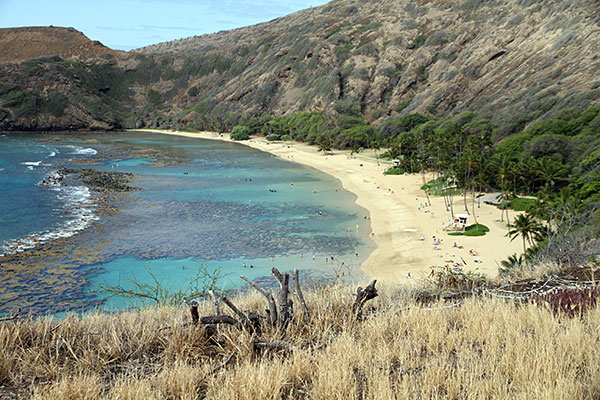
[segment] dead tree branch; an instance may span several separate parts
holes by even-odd
[[[308,308],[301,290],[299,282],[299,273],[298,269],[294,269],[293,274],[293,282],[296,294],[300,301],[300,304],[306,316],[306,318],[310,318],[310,312]]]
[[[364,290],[360,285],[357,289],[356,299],[353,305],[352,310],[354,316],[358,321],[362,320],[362,309],[364,305],[367,301],[372,299],[378,296],[378,293],[375,287],[376,281],[377,280],[373,280]]]
[[[267,299],[269,310],[269,318],[272,325],[276,325],[278,316],[277,308],[273,294],[269,291],[266,290],[255,283],[249,279],[242,275],[240,275],[240,278],[247,282],[252,286]]]
[[[210,292],[208,292],[213,302],[214,309],[214,313],[215,315],[219,315],[221,314],[220,309],[220,297],[211,290],[208,291]]]
[[[235,313],[235,314],[239,316],[241,321],[244,326],[249,327],[251,326],[251,323],[247,315],[240,311],[226,296],[222,295],[221,296],[222,301]]]
[[[230,316],[226,315],[219,315],[215,316],[206,316],[201,318],[201,324],[205,325],[212,324],[221,324],[238,325],[239,321],[236,319]]]
[[[0,322],[2,322],[16,320],[20,314],[21,310],[21,308],[18,308],[18,309],[6,317],[0,318]]]
[[[188,298],[186,297],[184,298],[185,304],[189,307],[191,314],[191,316],[193,325],[197,325],[199,318],[198,306],[199,306],[198,302],[194,300],[190,302]]]
[[[280,284],[280,289],[278,298],[279,306],[279,325],[282,327],[286,327],[289,323],[292,316],[292,311],[293,303],[288,299],[289,291],[289,273],[282,274],[277,268],[273,267],[271,272]]]
[[[225,361],[219,364],[212,369],[208,374],[209,375],[211,375],[217,372],[221,369],[227,366],[231,361],[235,353],[236,352],[232,352],[225,360]]]

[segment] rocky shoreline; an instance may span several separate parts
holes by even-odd
[[[98,306],[103,300],[88,293],[89,278],[101,272],[98,268],[85,267],[106,261],[101,255],[102,243],[81,245],[81,237],[88,234],[97,235],[103,226],[93,222],[90,226],[72,236],[57,238],[48,242],[40,242],[27,249],[13,253],[0,256],[0,282],[3,286],[3,303],[0,307],[0,314],[19,308],[25,313],[32,315],[62,312],[88,310]],[[72,185],[71,180],[81,181],[95,193],[96,214],[101,217],[113,216],[119,213],[120,206],[128,192],[142,190],[129,184],[135,179],[135,174],[119,172],[63,168],[43,180],[39,185],[58,186]]]
[[[61,179],[68,175],[75,175],[83,181],[87,185],[93,187],[93,189],[101,191],[122,192],[128,192],[141,190],[140,188],[128,185],[135,179],[135,175],[131,173],[116,172],[110,171],[102,171],[91,169],[75,169],[63,168],[58,171],[58,175],[62,178],[54,178],[57,179]]]

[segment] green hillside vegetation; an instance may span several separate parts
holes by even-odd
[[[475,202],[467,204],[466,193],[487,190],[499,191],[505,204],[513,203],[513,210],[526,210],[547,232],[533,236],[532,243],[537,243],[526,257],[534,261],[534,252],[558,246],[551,238],[556,236],[557,211],[565,219],[567,215],[587,213],[590,221],[598,221],[597,205],[600,200],[600,106],[564,109],[554,117],[537,120],[509,133],[501,120],[485,118],[484,112],[464,111],[452,117],[425,113],[408,113],[404,104],[400,111],[380,109],[381,118],[370,121],[358,102],[351,98],[336,100],[325,110],[301,111],[284,115],[246,115],[209,95],[198,101],[199,91],[187,94],[190,82],[196,77],[214,73],[227,74],[235,65],[230,59],[214,56],[186,56],[183,63],[174,56],[135,55],[135,68],[123,69],[114,57],[109,55],[102,62],[89,64],[52,57],[22,62],[18,74],[43,79],[61,81],[66,77],[78,83],[78,91],[62,94],[58,92],[43,95],[12,82],[19,80],[17,75],[0,86],[0,102],[5,116],[9,113],[25,117],[45,113],[66,117],[72,107],[83,107],[97,119],[116,127],[157,127],[190,131],[203,130],[243,132],[242,139],[249,135],[262,135],[272,140],[295,140],[314,144],[324,151],[340,148],[358,151],[369,148],[383,151],[383,156],[400,161],[398,172],[435,172],[437,184],[425,190],[428,195],[442,195],[452,214],[452,197],[463,195],[465,212],[472,213]],[[277,84],[264,84],[254,92],[255,100],[266,107],[276,94]],[[178,112],[169,99],[184,89],[189,107]],[[525,206],[517,195],[534,195],[540,200]],[[152,82],[170,82],[168,90],[153,89]],[[536,107],[543,107],[549,96],[540,96]],[[147,90],[132,91],[132,86],[146,84]],[[598,228],[589,226],[590,235],[597,235]],[[538,114],[533,112],[526,120],[534,119]],[[568,244],[574,241],[562,238]]]

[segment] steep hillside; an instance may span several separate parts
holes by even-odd
[[[72,28],[48,27],[0,28],[0,130],[84,130],[88,129],[109,130],[121,127],[120,103],[104,95],[111,89],[104,80],[89,74],[87,68],[96,69],[108,64],[115,64],[117,59],[124,60],[131,56],[126,53],[110,49],[96,41],[92,41],[80,32]]]
[[[142,126],[226,130],[250,117],[287,115],[302,111],[323,111],[323,116],[330,125],[339,125],[339,114],[349,114],[377,127],[388,119],[418,113],[447,118],[469,110],[494,124],[497,140],[520,131],[532,121],[554,117],[567,108],[583,109],[600,101],[600,20],[597,2],[592,0],[550,1],[519,0],[501,1],[463,0],[335,0],[325,5],[305,10],[255,26],[148,46],[126,56],[105,54],[93,60],[73,61],[70,55],[58,52],[60,57],[0,66],[0,129],[27,129],[70,128],[70,124],[55,115],[76,116],[75,126],[82,127],[89,121],[96,121],[96,127]],[[52,115],[43,106],[53,92],[66,97],[69,106]],[[89,48],[96,55],[102,51],[88,44],[82,47],[73,39],[72,51]],[[21,107],[32,102],[35,107]],[[62,32],[66,29],[45,28]]]
[[[566,107],[586,105],[600,99],[600,57],[600,20],[597,3],[586,1],[450,1],[446,0],[418,1],[407,0],[361,1],[337,0],[323,6],[309,9],[256,26],[149,46],[138,50],[143,53],[181,54],[196,55],[206,62],[220,63],[222,70],[200,70],[189,78],[189,85],[199,88],[198,97],[229,105],[244,113],[256,114],[267,113],[279,114],[292,113],[300,109],[331,109],[335,102],[349,100],[359,105],[361,113],[369,120],[377,120],[402,108],[402,113],[456,114],[466,109],[476,110],[504,125],[506,133],[520,129],[529,120],[553,114]],[[192,98],[177,99],[177,106],[184,108],[194,102]]]
[[[0,63],[6,63],[19,62],[31,59],[56,55],[66,59],[75,58],[86,59],[96,57],[102,54],[117,54],[121,52],[109,49],[97,41],[92,41],[80,32],[73,28],[51,27],[24,27],[20,28],[0,28]]]

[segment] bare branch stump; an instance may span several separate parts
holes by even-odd
[[[293,282],[295,290],[297,296],[300,301],[300,304],[306,316],[306,318],[310,318],[310,312],[308,308],[301,290],[299,282],[299,273],[298,269],[294,269],[293,274]]]
[[[267,299],[268,307],[268,313],[269,319],[272,325],[276,325],[278,317],[277,307],[275,301],[273,294],[269,291],[266,290],[260,286],[249,279],[242,275],[239,277],[248,283],[252,286]]]
[[[242,322],[242,324],[246,327],[250,328],[251,324],[249,319],[247,315],[240,311],[226,296],[222,295],[221,294],[221,298],[224,303],[239,317]]]
[[[9,315],[5,317],[1,318],[0,317],[0,322],[10,321],[15,320],[19,317],[21,310],[21,308],[18,308],[17,310],[13,312]]]
[[[202,317],[200,321],[202,325],[215,324],[213,325],[220,324],[239,325],[239,321],[236,319],[230,316],[226,315],[219,315],[217,316],[208,316]]]
[[[186,297],[184,298],[185,304],[189,307],[191,314],[191,316],[193,325],[197,325],[199,318],[198,306],[199,306],[198,302],[194,300],[190,302],[188,298]]]
[[[279,306],[279,326],[286,328],[292,316],[292,310],[290,300],[288,300],[289,290],[289,273],[282,274],[277,268],[273,267],[271,272],[280,284],[280,290],[278,298]]]
[[[213,302],[214,310],[214,314],[217,315],[221,315],[220,308],[220,297],[211,290],[208,291],[209,295],[210,295]]]
[[[356,299],[353,305],[352,310],[354,316],[358,321],[362,320],[362,309],[364,305],[367,301],[372,299],[378,296],[377,288],[375,288],[376,280],[373,280],[367,287],[363,288],[359,286],[357,289]]]

